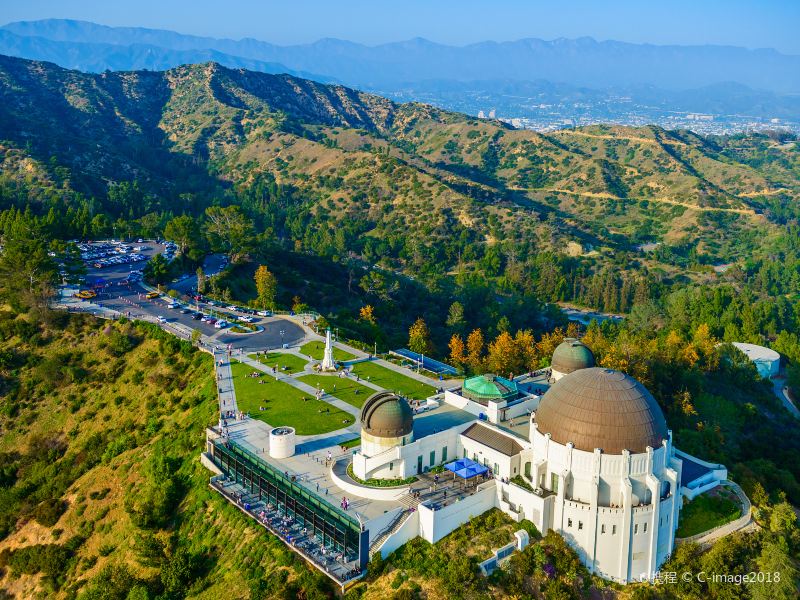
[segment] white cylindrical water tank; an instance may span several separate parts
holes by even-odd
[[[295,444],[296,440],[295,429],[291,427],[276,427],[271,430],[269,436],[269,454],[272,458],[279,459],[287,458],[293,456],[295,452]]]

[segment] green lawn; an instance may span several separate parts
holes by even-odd
[[[732,521],[740,516],[741,512],[740,506],[732,493],[724,489],[717,488],[700,495],[683,507],[680,513],[679,526],[676,533],[676,537],[689,537],[714,528]]]
[[[242,411],[249,412],[250,416],[264,421],[273,426],[290,426],[295,428],[298,435],[309,435],[330,432],[346,427],[354,422],[354,417],[323,401],[316,400],[313,395],[305,394],[300,390],[288,384],[275,380],[265,373],[260,379],[246,376],[254,369],[240,363],[233,363],[232,367],[238,407]],[[320,409],[330,411],[321,413]],[[307,397],[307,401],[303,401],[303,397]],[[265,382],[259,385],[260,380]]]
[[[269,352],[266,357],[262,354],[257,360],[263,364],[272,367],[276,367],[286,373],[296,373],[302,371],[307,363],[305,359],[289,353]],[[255,354],[250,354],[251,358],[256,359]],[[288,368],[284,370],[284,366]]]
[[[372,383],[376,384],[388,390],[393,391],[412,399],[424,399],[436,392],[435,388],[372,362],[362,362],[353,366],[353,371],[363,379],[367,379]]]
[[[321,341],[313,341],[305,344],[300,347],[300,352],[316,360],[322,360],[324,356],[325,343]],[[344,350],[334,347],[333,352],[334,360],[339,361],[346,361],[356,358],[356,356]]]
[[[356,382],[351,378],[340,378],[335,375],[303,375],[296,379],[316,388],[322,388],[328,393],[360,409],[367,398],[375,392],[375,390]]]

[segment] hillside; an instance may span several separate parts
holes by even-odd
[[[5,205],[25,190],[32,196],[56,195],[67,202],[79,195],[94,197],[113,216],[140,217],[151,209],[174,210],[190,197],[196,207],[227,197],[231,202],[271,180],[282,187],[284,209],[306,221],[305,237],[323,234],[327,221],[344,222],[362,239],[381,238],[401,232],[415,245],[431,250],[435,243],[465,237],[491,245],[500,238],[536,248],[564,249],[569,242],[578,241],[583,250],[618,253],[645,241],[698,246],[709,262],[734,260],[752,253],[753,241],[775,235],[774,206],[793,205],[799,192],[797,144],[778,145],[763,137],[745,140],[758,153],[774,155],[768,164],[758,164],[744,156],[741,139],[711,139],[657,128],[595,127],[543,135],[418,104],[399,104],[340,86],[324,85],[294,77],[229,69],[213,63],[181,67],[163,72],[109,72],[93,76],[48,64],[4,57],[0,59],[0,134]],[[135,180],[146,202],[130,207],[115,206],[108,192],[115,182]],[[282,229],[274,232],[281,237],[297,237],[298,233]],[[397,266],[409,268],[409,260],[397,255]],[[451,253],[444,267],[453,268],[457,261]]]
[[[49,324],[37,324],[30,316],[0,312],[0,383],[0,432],[0,590],[16,598],[74,598],[80,589],[86,598],[113,598],[134,586],[154,597],[247,597],[257,582],[253,597],[273,597],[278,588],[292,598],[302,590],[309,595],[329,592],[327,581],[301,564],[278,540],[262,533],[245,516],[207,489],[208,473],[198,462],[205,426],[214,420],[216,405],[210,357],[149,325],[112,324],[82,316],[52,315]]]

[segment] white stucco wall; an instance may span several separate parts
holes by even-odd
[[[354,472],[360,479],[379,478],[407,478],[417,474],[418,460],[422,456],[422,473],[434,466],[460,458],[459,434],[472,423],[466,423],[400,445],[403,439],[395,440],[395,446],[390,447],[369,445],[365,448],[363,444],[360,450],[353,457]],[[369,451],[380,450],[380,454],[370,455]],[[434,452],[433,464],[431,464],[430,453]],[[443,451],[446,447],[445,459],[443,462]]]
[[[407,519],[396,532],[387,538],[380,548],[381,556],[386,558],[393,552],[406,543],[419,536],[420,527],[419,526],[419,511],[415,511],[409,515]]]
[[[460,441],[462,448],[462,453],[457,457],[462,458],[464,449],[466,452],[466,457],[474,460],[492,469],[495,477],[506,478],[510,478],[520,473],[520,460],[519,455],[511,457],[479,443],[462,435]]]
[[[431,543],[435,543],[458,527],[488,510],[496,506],[497,496],[493,480],[481,486],[474,494],[435,510],[422,504],[418,506],[419,520],[419,535]]]
[[[672,548],[680,503],[678,485],[680,478],[681,462],[674,454],[670,437],[661,447],[634,454],[625,451],[619,455],[604,454],[598,450],[587,452],[554,442],[549,435],[541,435],[535,425],[532,429],[534,486],[554,491],[552,515],[549,525],[564,536],[590,570],[610,579],[624,581],[652,578]],[[532,512],[535,494],[528,494]]]

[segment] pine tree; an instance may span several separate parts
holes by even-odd
[[[448,316],[446,322],[447,327],[456,334],[459,334],[463,332],[465,326],[464,309],[463,305],[460,302],[456,301],[451,304],[448,312]]]

